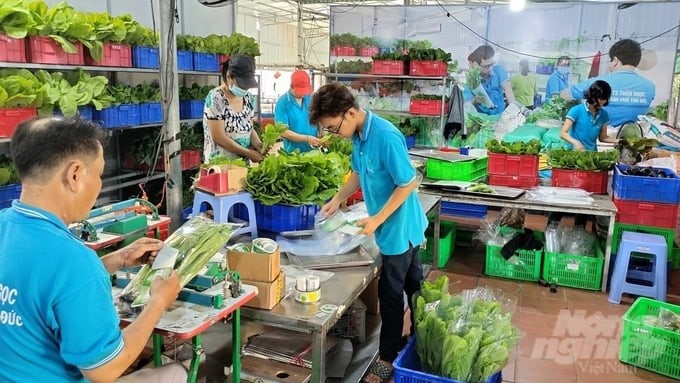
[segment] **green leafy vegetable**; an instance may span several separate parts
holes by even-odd
[[[487,150],[492,153],[510,154],[517,155],[537,155],[540,153],[541,145],[541,141],[536,139],[531,140],[527,142],[508,142],[504,141],[500,142],[496,138],[487,141],[486,146]]]
[[[346,156],[350,156],[352,152],[352,142],[348,139],[336,135],[328,134],[321,139],[322,142],[328,142],[328,144],[325,148],[327,152],[332,152],[342,154]]]
[[[4,0],[0,2],[0,28],[9,36],[16,39],[22,39],[26,37],[28,33],[28,30],[34,27],[35,23],[28,8],[25,7],[24,0]]]
[[[588,151],[558,150],[550,150],[549,155],[548,163],[552,168],[567,169],[571,169],[595,171],[607,171],[612,169],[619,157],[619,152],[616,150],[610,150],[602,152]]]
[[[268,152],[271,148],[279,139],[282,133],[288,130],[288,126],[280,122],[276,122],[275,124],[267,124],[264,129],[261,139],[262,139],[262,146],[261,153],[264,154]]]
[[[473,66],[473,67],[469,69],[466,73],[466,85],[471,89],[477,89],[481,84],[481,74],[479,66]]]
[[[198,100],[202,101],[205,100],[208,94],[214,87],[209,85],[203,86],[198,85],[197,83],[193,83],[190,87],[181,86],[179,89],[179,100]]]
[[[246,162],[241,158],[231,159],[223,155],[213,157],[207,164],[202,165],[202,167],[209,167],[215,165],[230,165],[242,167],[247,167]]]
[[[532,112],[526,119],[527,122],[534,123],[540,120],[553,120],[564,121],[566,115],[570,108],[578,104],[580,101],[567,101],[563,99],[558,95],[556,95],[551,98],[550,102],[543,105]]]
[[[18,173],[14,164],[10,157],[4,154],[0,153],[0,186],[19,183],[20,181]]]

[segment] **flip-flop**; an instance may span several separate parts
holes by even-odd
[[[391,368],[376,360],[376,361],[372,363],[365,375],[372,374],[380,378],[382,382],[388,382],[392,377],[394,372],[393,368]]]

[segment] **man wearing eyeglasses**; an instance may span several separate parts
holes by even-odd
[[[494,115],[502,113],[509,104],[515,101],[509,77],[506,71],[501,65],[495,64],[494,60],[495,52],[491,46],[487,45],[481,45],[467,57],[471,66],[479,66],[482,79],[481,84],[490,98],[492,107],[485,103],[483,97],[475,96],[467,85],[464,92],[465,101],[472,102],[478,112],[490,115]]]

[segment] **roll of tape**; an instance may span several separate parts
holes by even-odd
[[[314,291],[319,290],[320,286],[320,278],[317,276],[309,276],[308,275],[306,284],[307,288],[307,291]]]
[[[297,277],[296,280],[296,290],[301,291],[306,291],[306,285],[307,281],[305,277]]]
[[[319,301],[321,297],[321,292],[320,290],[312,291],[306,292],[308,291],[300,291],[296,289],[296,298],[295,296],[296,301],[297,301],[301,303],[311,303]]]

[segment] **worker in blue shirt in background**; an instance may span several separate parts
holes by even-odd
[[[609,115],[611,126],[616,128],[630,121],[636,121],[638,115],[646,114],[655,96],[655,86],[653,82],[641,76],[635,69],[640,62],[642,54],[640,44],[630,39],[623,39],[613,44],[609,51],[610,65],[609,63],[610,74],[589,79],[565,89],[561,93],[561,97],[568,101],[579,100],[583,98],[585,92],[595,80],[604,80],[611,86],[612,94],[608,105],[605,109]]]
[[[567,56],[562,56],[558,58],[556,68],[547,80],[544,103],[549,103],[553,96],[559,96],[561,91],[569,86],[569,79],[571,58]]]
[[[607,136],[607,127],[609,120],[608,113],[602,108],[608,104],[612,91],[608,83],[601,80],[596,80],[589,88],[585,95],[585,101],[572,107],[568,112],[560,134],[561,138],[568,142],[573,150],[584,151],[596,151],[598,137],[601,142],[617,143],[617,139]]]
[[[418,182],[415,169],[411,164],[403,135],[393,124],[370,111],[361,109],[351,91],[341,83],[333,83],[322,86],[313,96],[310,107],[310,119],[313,124],[317,124],[329,133],[352,139],[351,174],[345,185],[320,211],[328,217],[337,212],[341,204],[361,186],[369,217],[355,223],[363,228],[362,233],[368,235],[375,233],[375,240],[382,257],[381,272],[378,287],[381,321],[379,352],[380,360],[372,364],[364,380],[369,383],[378,383],[389,380],[393,373],[392,363],[406,343],[402,336],[404,311],[404,292],[406,293],[411,311],[411,333],[413,333],[413,314],[412,299],[414,294],[420,290],[423,272],[418,253],[420,245],[424,242],[427,219],[416,193]]]
[[[289,153],[297,149],[301,152],[306,152],[322,145],[318,137],[318,129],[309,123],[309,112],[310,96],[312,89],[310,78],[306,71],[302,70],[296,70],[291,77],[291,83],[290,90],[280,97],[275,106],[275,122],[287,125],[289,129],[283,132],[281,136],[284,140],[284,150]]]
[[[471,66],[479,66],[482,79],[481,84],[486,91],[494,107],[488,107],[483,104],[482,97],[474,95],[471,89],[466,85],[464,95],[465,101],[472,102],[478,112],[490,115],[500,114],[505,110],[506,106],[516,101],[512,89],[510,79],[506,71],[501,65],[495,64],[494,60],[495,52],[491,46],[487,45],[482,45],[476,49],[468,56],[468,60]]]

